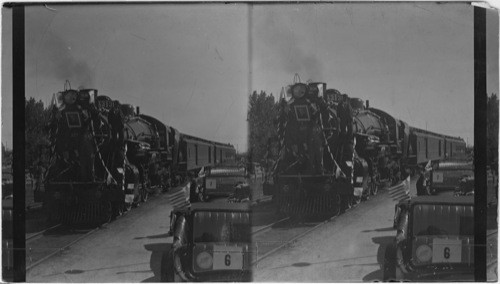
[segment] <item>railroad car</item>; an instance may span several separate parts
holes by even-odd
[[[413,127],[382,110],[370,107],[368,102],[364,103],[362,99],[349,97],[334,89],[326,89],[326,83],[314,83],[304,84],[299,82],[288,86],[288,99],[282,98],[280,102],[277,128],[279,144],[278,149],[279,156],[272,171],[272,182],[264,183],[264,190],[275,195],[280,210],[290,215],[334,215],[377,192],[378,188],[397,183],[420,166],[439,161],[466,159],[464,139],[431,132]]]
[[[50,125],[50,138],[52,146],[50,165],[44,178],[46,193],[44,197],[44,204],[49,220],[69,224],[102,224],[130,209],[131,207],[147,200],[149,192],[160,188],[165,189],[178,184],[188,177],[197,175],[201,169],[218,165],[229,165],[235,162],[235,150],[232,145],[208,140],[181,133],[176,129],[151,116],[141,113],[131,105],[123,104],[107,96],[99,95],[96,89],[72,90],[67,81],[65,90],[54,95]]]
[[[180,142],[179,163],[180,172],[187,173],[197,173],[204,167],[210,167],[220,165],[229,165],[235,163],[235,156],[236,152],[234,146],[217,142],[211,141],[186,134],[181,134]]]

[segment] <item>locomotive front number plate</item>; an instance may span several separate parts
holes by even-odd
[[[243,257],[242,248],[237,246],[226,246],[214,245],[214,251],[213,270],[237,270],[242,269],[243,265]]]
[[[457,263],[461,262],[462,244],[462,240],[440,239],[438,238],[433,240],[433,250],[432,263]]]
[[[216,189],[216,179],[207,179],[206,182],[206,188],[209,189]]]

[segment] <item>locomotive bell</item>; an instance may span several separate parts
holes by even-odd
[[[342,101],[342,96],[340,92],[338,90],[334,89],[327,89],[325,92],[324,98],[325,100],[326,101],[333,104],[337,104],[338,102]]]
[[[352,109],[356,111],[364,110],[364,103],[362,99],[358,98],[350,98],[349,102],[351,106]]]
[[[309,94],[312,96],[319,97],[323,97],[326,91],[326,83],[320,82],[312,82],[308,84],[309,90]]]
[[[121,106],[121,110],[124,116],[134,116],[135,114],[135,107],[133,105],[129,104],[122,104]]]

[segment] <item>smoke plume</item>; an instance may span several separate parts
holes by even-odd
[[[319,81],[324,80],[323,75],[323,64],[319,59],[319,55],[315,54],[313,50],[305,50],[303,44],[308,42],[311,38],[315,38],[312,34],[311,37],[305,37],[298,32],[295,33],[292,26],[279,26],[274,19],[273,13],[269,13],[264,23],[265,26],[262,29],[264,42],[273,55],[279,65],[279,68],[290,74],[291,78],[295,73],[299,74],[303,82],[309,79],[313,81]]]
[[[75,57],[78,51],[78,46],[74,46],[53,34],[43,43],[43,52],[37,53],[38,68],[37,72],[46,76],[54,77],[62,81],[69,80],[73,89],[76,89],[77,86],[84,87],[94,87],[94,75],[90,67],[86,61],[80,60]]]

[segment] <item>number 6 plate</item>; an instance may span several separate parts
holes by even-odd
[[[456,263],[461,262],[462,242],[461,240],[439,239],[433,239],[433,252],[432,263]]]
[[[213,270],[237,270],[242,269],[243,263],[243,256],[241,247],[233,246],[224,246],[214,245],[214,253]]]

